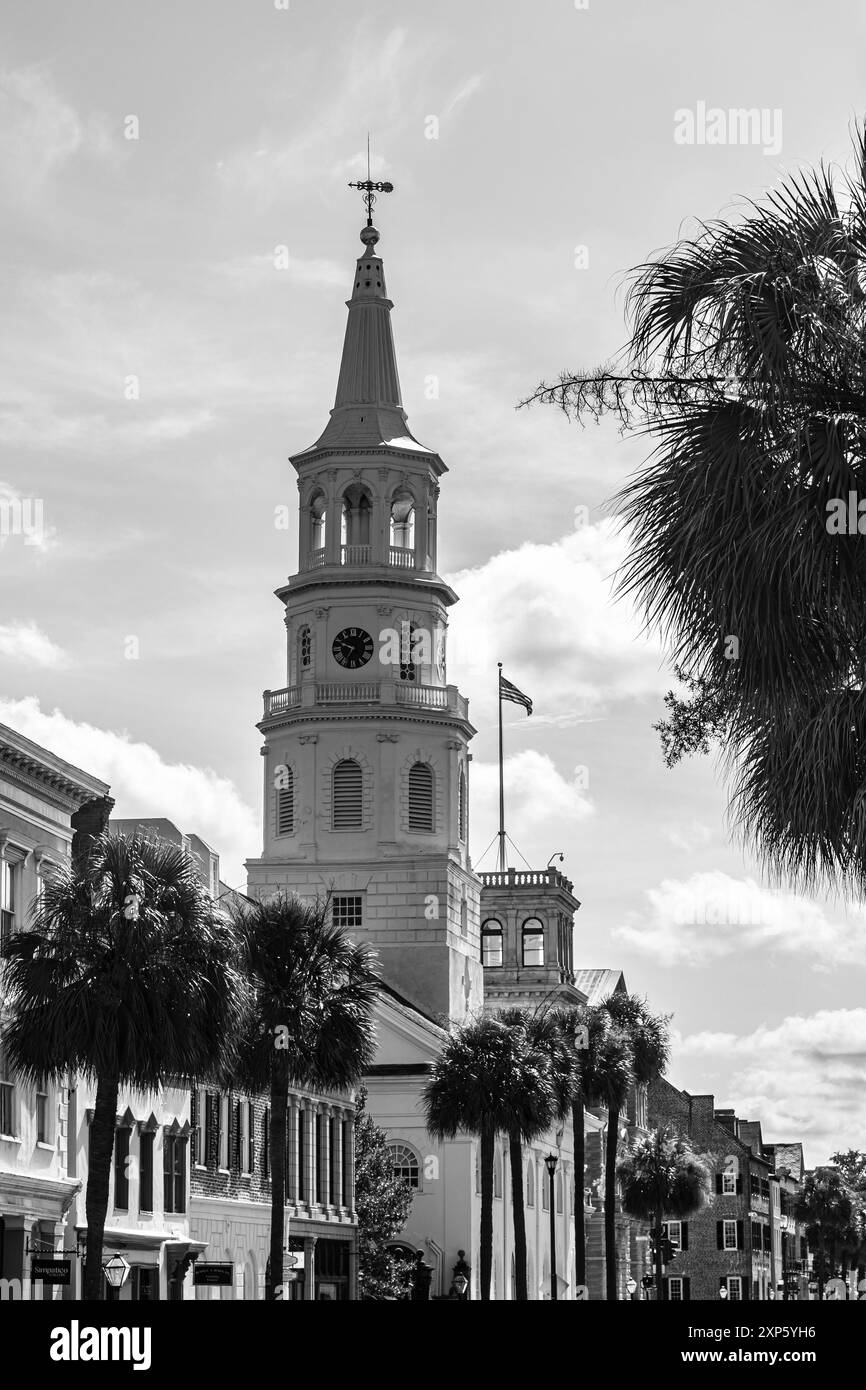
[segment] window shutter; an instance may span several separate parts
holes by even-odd
[[[411,832],[432,833],[434,829],[434,777],[432,768],[426,763],[415,763],[410,770],[408,782],[409,803],[408,816],[408,827]]]
[[[681,1250],[684,1251],[688,1250],[688,1222],[684,1220],[681,1224]]]
[[[294,779],[292,769],[286,766],[284,768],[285,785],[280,787],[277,791],[277,827],[276,832],[279,836],[291,834],[294,830]]]
[[[748,1277],[744,1276],[741,1280],[741,1293],[743,1301],[749,1301],[751,1294],[750,1281]]]
[[[255,1139],[254,1126],[255,1122],[253,1101],[247,1102],[247,1129],[249,1145],[248,1162],[248,1172],[253,1173],[255,1165]]]
[[[362,829],[363,791],[363,776],[361,767],[355,760],[345,759],[335,765],[332,776],[332,825],[334,829]]]
[[[716,1187],[716,1194],[721,1196],[723,1188],[722,1185],[723,1181],[722,1172],[717,1172],[715,1177]]]
[[[737,1249],[740,1250],[744,1249],[743,1228],[743,1221],[737,1220],[736,1227]]]
[[[724,1229],[722,1221],[717,1221],[716,1225],[717,1227],[717,1248],[721,1250],[724,1248]]]
[[[682,1293],[683,1301],[690,1301],[690,1278],[687,1276],[682,1276]]]
[[[738,1174],[736,1180],[736,1191],[737,1195],[742,1195],[742,1175]]]

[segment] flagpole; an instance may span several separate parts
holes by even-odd
[[[500,872],[504,873],[506,868],[504,814],[503,746],[502,700],[501,693],[501,677],[502,663],[498,662],[498,714],[499,736],[499,862]]]

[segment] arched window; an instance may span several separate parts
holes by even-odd
[[[461,842],[465,842],[467,837],[466,833],[467,789],[465,772],[462,766],[459,773],[458,788],[458,837]]]
[[[540,1174],[540,1181],[542,1196],[542,1209],[549,1212],[550,1206],[550,1180],[546,1170]]]
[[[522,930],[522,963],[524,967],[544,966],[544,931],[543,924],[538,918],[529,918],[524,922]]]
[[[353,759],[343,759],[335,765],[332,775],[332,826],[333,830],[358,829],[362,828],[363,805],[363,775],[361,765]]]
[[[503,1191],[503,1182],[502,1159],[501,1155],[497,1149],[494,1154],[494,1170],[493,1174],[494,1182],[494,1197],[501,1199]]]
[[[482,964],[487,967],[501,967],[503,963],[503,931],[501,923],[495,919],[487,919],[482,926]]]
[[[327,505],[326,498],[323,492],[319,491],[314,494],[310,502],[310,548],[313,552],[324,549],[326,542],[326,509]]]
[[[277,835],[287,835],[294,832],[294,780],[292,768],[281,764],[277,774]]]
[[[394,549],[414,551],[415,503],[412,494],[405,489],[401,489],[393,496],[390,513],[390,546]]]
[[[420,1174],[419,1163],[416,1155],[407,1145],[400,1143],[389,1144],[389,1154],[391,1158],[393,1175],[397,1178],[404,1180],[411,1188],[415,1189],[419,1188]]]
[[[410,768],[408,780],[408,827],[411,832],[432,833],[435,828],[435,783],[433,771],[429,764],[418,762]]]
[[[372,505],[370,495],[366,488],[359,484],[355,484],[346,489],[343,495],[341,510],[341,543],[350,550],[344,557],[345,563],[354,563],[366,557],[352,547],[370,547]]]
[[[534,1162],[531,1158],[527,1164],[526,1185],[526,1206],[533,1209],[535,1205],[535,1166]]]
[[[298,660],[299,670],[305,670],[310,668],[312,663],[312,633],[309,625],[305,625],[300,628],[298,636]]]

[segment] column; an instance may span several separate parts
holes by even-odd
[[[313,1236],[304,1236],[304,1277],[305,1301],[315,1301],[316,1294],[315,1283],[315,1250],[317,1238]]]
[[[325,544],[325,564],[340,564],[341,552],[341,508],[337,501],[336,470],[331,470],[328,475],[326,487],[327,497],[327,508]]]
[[[330,1128],[331,1106],[323,1105],[319,1109],[320,1119],[320,1132],[321,1140],[318,1158],[320,1177],[320,1202],[323,1207],[327,1207],[331,1203],[330,1184]]]
[[[337,1209],[342,1209],[343,1203],[342,1191],[343,1187],[343,1155],[345,1124],[344,1111],[334,1110],[334,1126],[332,1138],[333,1149],[334,1191],[331,1195],[331,1202]]]
[[[30,1261],[25,1252],[29,1238],[32,1249],[36,1219],[33,1215],[6,1215],[4,1218],[3,1264],[0,1268],[0,1277],[10,1280],[19,1280],[22,1288],[14,1293],[16,1297],[33,1297],[32,1290],[24,1292],[24,1282],[25,1276],[29,1281]]]
[[[288,1099],[287,1118],[287,1201],[297,1204],[298,1198],[299,1151],[298,1138],[298,1120],[299,1102],[296,1096],[290,1095]]]
[[[355,1191],[354,1168],[355,1162],[354,1139],[354,1115],[349,1114],[344,1130],[344,1154],[345,1176],[344,1186],[346,1191],[346,1200],[345,1205],[350,1215],[354,1218]]]
[[[348,1296],[350,1301],[357,1301],[357,1238],[354,1234],[349,1244],[349,1285]]]
[[[304,1103],[305,1115],[305,1152],[304,1156],[305,1170],[306,1202],[310,1208],[315,1204],[316,1182],[316,1158],[315,1106],[310,1100]]]
[[[421,491],[420,499],[416,502],[415,513],[415,568],[423,571],[426,567],[426,559],[428,551],[428,491],[425,486]]]

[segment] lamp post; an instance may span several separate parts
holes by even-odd
[[[558,1162],[558,1156],[551,1154],[545,1158],[545,1164],[549,1177],[550,1236],[551,1284],[551,1301],[557,1301],[558,1296],[556,1264],[555,1191],[555,1185],[554,1180]]]

